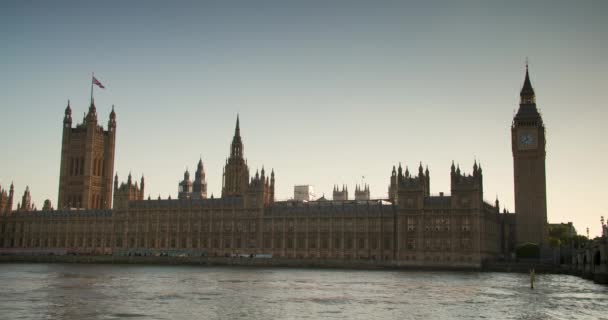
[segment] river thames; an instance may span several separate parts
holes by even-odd
[[[130,318],[153,319],[463,319],[608,319],[608,287],[573,276],[561,275],[536,275],[536,289],[530,290],[528,276],[524,274],[500,273],[417,271],[371,271],[349,270],[224,267],[68,264],[8,264],[0,264],[0,319],[111,319]]]

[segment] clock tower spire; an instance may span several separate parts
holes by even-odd
[[[524,83],[520,93],[520,103],[518,111],[513,120],[511,129],[514,170],[514,180],[517,244],[532,243],[541,244],[546,243],[547,235],[546,175],[545,171],[546,145],[544,123],[536,106],[535,93],[530,80],[527,64]]]

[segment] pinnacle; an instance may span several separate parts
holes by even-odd
[[[239,118],[239,114],[237,114],[237,117],[235,131],[235,136],[240,136],[240,129]]]
[[[534,91],[532,86],[531,83],[528,70],[528,65],[526,65],[526,71],[524,83],[520,94],[521,96],[526,95],[534,95]]]

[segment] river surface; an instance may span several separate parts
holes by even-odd
[[[561,275],[536,275],[536,289],[529,289],[529,276],[522,274],[504,273],[389,271],[224,267],[75,264],[10,264],[0,264],[0,319],[287,319],[608,319],[608,287],[573,276]]]

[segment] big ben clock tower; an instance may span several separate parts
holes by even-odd
[[[517,113],[513,120],[511,131],[512,139],[512,149],[514,161],[514,180],[517,244],[529,242],[539,244],[545,243],[547,238],[547,217],[545,160],[546,156],[545,145],[545,129],[542,118],[536,107],[535,94],[530,81],[527,65],[525,79],[520,95],[520,105]]]

